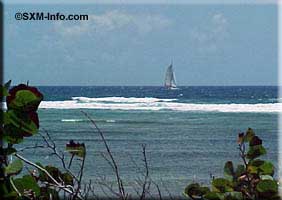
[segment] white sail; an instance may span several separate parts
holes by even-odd
[[[167,69],[165,77],[165,87],[172,88],[176,88],[176,82],[175,75],[174,73],[172,63]]]

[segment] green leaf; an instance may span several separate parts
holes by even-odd
[[[5,127],[4,125],[4,130],[3,137],[4,141],[6,141],[8,143],[13,144],[17,144],[22,142],[23,140],[23,136],[20,131],[21,130],[11,125],[6,125]]]
[[[69,140],[71,141],[67,144],[66,145],[66,151],[68,151],[70,153],[79,157],[84,157],[86,152],[86,149],[84,143],[76,143],[72,140]]]
[[[229,180],[229,181],[233,181],[234,179],[235,174],[233,165],[232,161],[229,161],[225,163],[224,170],[224,174],[225,178]]]
[[[258,192],[260,197],[271,197],[277,194],[278,192],[278,185],[276,181],[272,180],[262,180],[257,184],[256,189]]]
[[[21,130],[21,133],[22,131],[24,135],[29,134],[33,135],[37,133],[38,129],[37,124],[30,118],[28,114],[20,113],[13,110],[10,110],[6,112],[6,116],[8,119],[6,120],[10,121],[8,122],[17,128]]]
[[[6,83],[5,84],[3,87],[1,84],[0,89],[0,95],[1,99],[4,97],[9,95],[9,92],[8,92],[11,82],[11,80],[10,80]]]
[[[204,199],[211,200],[224,200],[224,194],[215,192],[208,192],[208,193],[204,195]]]
[[[193,183],[191,184],[190,184],[185,188],[184,193],[185,196],[188,196],[194,199],[201,199],[203,196],[204,195],[208,193],[209,192],[210,192],[209,188],[207,187],[202,187],[197,183]]]
[[[233,191],[235,192],[231,192],[225,193],[224,198],[224,200],[242,200],[243,198],[243,196],[241,192],[239,192]]]
[[[3,196],[8,194],[9,192],[7,187],[10,185],[6,184],[6,182],[4,181],[0,181],[0,198]]]
[[[73,185],[73,177],[68,173],[66,172],[62,174],[62,179],[66,185]]]
[[[274,174],[274,165],[270,162],[264,161],[259,159],[255,159],[255,160],[250,161],[248,167],[248,169],[249,173],[261,175],[268,175],[273,176]]]
[[[233,186],[232,182],[226,179],[222,178],[217,178],[212,181],[212,185],[213,191],[218,192],[224,193],[227,192],[232,192],[233,190]]]
[[[259,168],[261,172],[259,173],[262,175],[269,175],[273,176],[274,174],[274,169],[275,169],[274,165],[270,162],[265,161]]]
[[[41,165],[40,166],[46,169],[52,177],[54,177],[58,182],[62,182],[63,176],[62,177],[62,172],[57,168],[53,166],[49,165],[44,167]],[[45,173],[40,170],[39,173],[39,180],[42,181],[49,182],[53,182]]]
[[[266,149],[261,145],[256,145],[254,146],[250,146],[246,157],[251,160],[252,160],[262,155],[266,154]]]
[[[239,166],[238,164],[236,171],[235,172],[235,176],[238,177],[240,177],[243,173],[244,175],[245,170],[245,166],[240,164]]]
[[[30,175],[26,175],[21,178],[18,178],[13,180],[14,184],[19,191],[19,192],[23,194],[25,190],[31,190],[36,194],[34,195],[39,196],[40,194],[40,189],[35,179],[35,178]]]
[[[246,132],[245,138],[244,141],[246,142],[250,142],[253,137],[255,136],[255,132],[252,130],[254,129],[248,128]]]
[[[17,159],[15,160],[6,167],[5,166],[5,171],[6,175],[16,175],[20,173],[23,167],[23,164],[21,160]]]
[[[9,109],[13,109],[25,111],[25,110],[27,111],[31,109],[29,108],[37,108],[42,99],[42,96],[38,96],[33,92],[27,89],[20,89],[22,90],[18,90],[13,98],[9,102],[8,107]]]
[[[272,176],[268,175],[260,175],[260,179],[263,180],[274,180]]]
[[[0,89],[0,96],[1,98],[5,97],[9,95],[8,89],[3,86],[1,86]]]
[[[20,200],[18,194],[14,191],[13,191],[9,193],[5,195],[4,194],[4,199],[7,200],[15,200],[19,199]],[[1,194],[0,196],[1,198]]]

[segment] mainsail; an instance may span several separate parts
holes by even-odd
[[[171,63],[167,69],[165,77],[165,84],[164,82],[165,87],[172,88],[176,88],[176,84],[175,75],[173,70],[173,66]]]

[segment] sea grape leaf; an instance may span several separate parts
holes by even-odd
[[[223,193],[228,192],[232,192],[233,190],[233,186],[232,182],[226,179],[222,178],[217,178],[212,181],[212,190],[216,192],[220,192]]]
[[[216,192],[212,191],[214,192],[208,192],[208,193],[204,195],[204,199],[211,200],[224,200],[224,193],[220,193]]]
[[[62,179],[66,185],[73,185],[73,177],[67,172],[66,172],[62,174]]]
[[[245,171],[245,166],[241,164],[239,166],[238,164],[236,171],[235,170],[235,175],[236,177],[240,177]]]
[[[273,176],[274,174],[274,169],[275,169],[274,165],[270,162],[265,161],[259,168],[261,171],[261,173],[259,174],[264,175],[268,175]]]
[[[252,128],[248,128],[246,132],[244,141],[246,142],[250,142],[251,140],[255,135],[255,133]]]
[[[4,199],[7,200],[14,200],[18,199],[18,195],[17,192],[13,191],[12,192],[8,192],[10,193],[4,195]],[[1,196],[2,195],[3,195],[1,192],[0,198]]]
[[[43,95],[34,87],[30,87],[26,85],[22,84],[12,88],[9,92],[11,94],[6,98],[8,110],[9,109],[13,109],[23,111],[23,112],[36,111],[39,105],[43,98]]]
[[[8,81],[8,82],[3,85],[0,86],[0,95],[1,99],[4,97],[9,95],[9,92],[8,92],[11,82],[11,80]]]
[[[0,181],[0,197],[3,197],[1,196],[9,193],[7,186],[8,188],[9,185],[5,183],[7,182],[3,181]]]
[[[202,187],[197,183],[194,183],[190,184],[185,188],[184,193],[185,196],[188,196],[194,199],[201,198],[210,191],[208,187]]]
[[[274,178],[272,176],[268,175],[260,175],[260,179],[263,180],[274,180]]]
[[[225,193],[224,198],[224,200],[242,200],[243,198],[243,196],[241,192],[237,192],[236,191],[232,192],[229,192]]]
[[[253,174],[266,175],[268,175],[273,176],[274,174],[274,169],[275,169],[273,164],[271,162],[265,161],[259,159],[255,159],[255,160],[250,161],[248,167],[248,171]]]
[[[30,175],[24,175],[22,178],[18,178],[13,180],[14,183],[16,187],[19,191],[20,193],[24,193],[25,190],[31,190],[36,194],[34,195],[39,196],[40,194],[40,188],[37,183],[34,177]]]
[[[73,155],[75,155],[79,157],[84,157],[86,152],[85,144],[83,143],[76,143],[72,140],[71,139],[67,145],[66,143],[66,151],[67,151]]]
[[[23,167],[23,164],[21,160],[17,159],[12,162],[6,167],[5,166],[5,171],[6,175],[16,175],[20,173]]]
[[[23,140],[23,136],[20,131],[19,129],[12,125],[5,125],[4,128],[3,139],[8,143],[13,144],[17,144],[22,142]]]
[[[272,180],[262,180],[257,184],[256,189],[261,197],[270,197],[277,194],[278,192],[278,185],[276,181]]]
[[[61,182],[62,176],[62,174],[59,169],[53,166],[49,165],[44,167],[42,165],[38,165],[41,166],[43,168],[44,168],[48,171],[51,176],[55,178],[56,181]],[[45,173],[40,170],[39,173],[39,179],[40,181],[53,182]]]
[[[1,98],[5,97],[9,95],[8,89],[3,86],[1,86],[0,89],[0,96]]]
[[[6,115],[8,122],[20,130],[23,136],[30,136],[36,134],[38,130],[39,125],[38,122],[38,118],[37,113],[33,112],[31,117],[31,113],[20,113],[13,110],[10,110],[6,112]]]
[[[224,174],[225,178],[229,180],[229,181],[233,181],[235,174],[233,165],[232,161],[228,161],[225,163],[224,170]]]
[[[266,154],[266,149],[261,145],[256,145],[254,146],[250,146],[246,157],[251,160],[252,160],[262,155]]]

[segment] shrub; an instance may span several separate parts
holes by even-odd
[[[224,168],[224,178],[214,178],[211,183],[211,188],[201,186],[197,183],[193,183],[187,186],[184,191],[184,195],[192,199],[222,200],[265,200],[263,199],[272,200],[276,200],[280,199],[278,192],[278,182],[274,178],[274,166],[271,162],[259,159],[260,156],[266,154],[266,150],[262,144],[262,140],[254,133],[253,129],[249,128],[245,133],[238,133],[238,147],[243,164],[240,164],[235,168],[232,161],[226,161]],[[248,149],[246,149],[246,144],[248,144]]]

